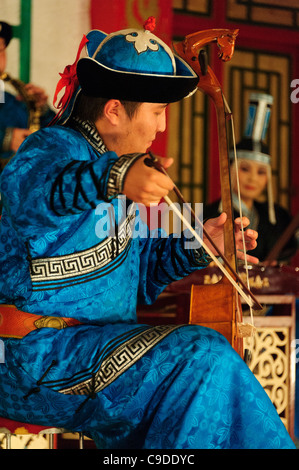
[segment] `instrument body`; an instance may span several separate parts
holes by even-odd
[[[230,60],[234,51],[235,40],[238,34],[238,30],[218,29],[212,29],[195,33],[187,36],[183,41],[173,46],[177,54],[181,56],[193,69],[199,76],[198,89],[209,96],[214,103],[217,117],[220,173],[221,181],[221,197],[223,205],[223,210],[227,215],[227,220],[224,227],[224,252],[231,265],[236,267],[236,260],[234,238],[233,211],[231,201],[230,172],[226,126],[228,116],[226,113],[222,90],[217,78],[211,68],[205,64],[202,53],[203,47],[212,42],[216,42],[219,48],[219,57],[225,61]],[[236,291],[227,279],[223,277],[216,285],[192,285],[189,323],[194,324],[200,324],[215,329],[225,336],[239,354],[243,357],[243,344],[238,325],[242,323],[242,314],[241,305]]]

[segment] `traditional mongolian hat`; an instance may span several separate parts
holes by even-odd
[[[64,86],[66,87],[64,98],[59,103],[58,108],[65,108],[78,88],[85,95],[104,98],[143,102],[168,103],[178,101],[195,91],[199,78],[187,63],[173,53],[169,47],[160,39],[152,33],[155,26],[155,19],[151,17],[145,22],[143,30],[133,29],[125,29],[109,34],[96,30],[90,31],[81,43],[79,49],[75,63],[71,66],[67,66],[57,87],[54,100],[58,99],[57,95]],[[86,50],[86,57],[79,57],[84,45]]]
[[[8,23],[1,21],[0,22],[0,37],[3,38],[4,38],[6,47],[7,47],[12,37],[12,27]]]
[[[236,152],[237,160],[250,160],[258,162],[265,165],[267,169],[268,180],[267,185],[267,191],[269,211],[269,219],[272,224],[276,224],[276,220],[273,200],[272,179],[271,159],[268,146],[265,142],[270,120],[272,104],[273,104],[273,96],[268,94],[260,93],[251,93],[249,99],[249,104],[245,128],[242,139],[236,146]],[[230,152],[230,157],[232,161],[235,157],[234,152]]]

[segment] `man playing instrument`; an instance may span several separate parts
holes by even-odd
[[[245,363],[220,333],[197,325],[169,325],[149,326],[136,323],[136,304],[151,304],[168,284],[206,266],[210,259],[202,247],[186,248],[187,233],[180,237],[166,236],[161,228],[149,232],[139,216],[137,203],[156,204],[172,189],[173,184],[167,176],[144,164],[146,153],[158,133],[165,130],[165,110],[167,104],[184,98],[196,89],[198,77],[184,61],[174,55],[167,45],[151,32],[148,21],[144,30],[129,29],[109,34],[94,30],[82,39],[75,64],[65,68],[56,92],[65,88],[56,124],[31,135],[4,170],[1,183],[4,205],[0,228],[1,316],[0,336],[5,344],[5,363],[0,364],[0,416],[84,432],[102,449],[130,448],[159,449],[250,448],[294,448],[293,444],[272,403]],[[223,226],[226,214],[206,223],[206,229],[219,247],[223,248]],[[244,235],[249,249],[256,246],[257,233],[249,229]],[[236,224],[236,245],[240,247],[240,219]],[[86,56],[78,58],[85,45]],[[162,159],[166,168],[172,160]]]

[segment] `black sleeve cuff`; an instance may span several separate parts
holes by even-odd
[[[126,175],[131,166],[140,158],[146,155],[145,153],[135,153],[133,154],[123,155],[118,158],[111,168],[108,179],[107,186],[107,196],[109,200],[115,197],[122,192]]]

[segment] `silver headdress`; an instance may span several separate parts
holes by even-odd
[[[259,162],[267,166],[268,181],[267,185],[268,201],[269,219],[272,224],[276,224],[276,219],[273,198],[272,182],[271,159],[268,147],[265,143],[266,134],[268,130],[271,113],[271,109],[273,102],[273,96],[268,94],[260,93],[250,93],[249,104],[245,128],[241,142],[236,145],[237,160],[245,159]],[[230,152],[230,158],[234,159],[234,152]]]

